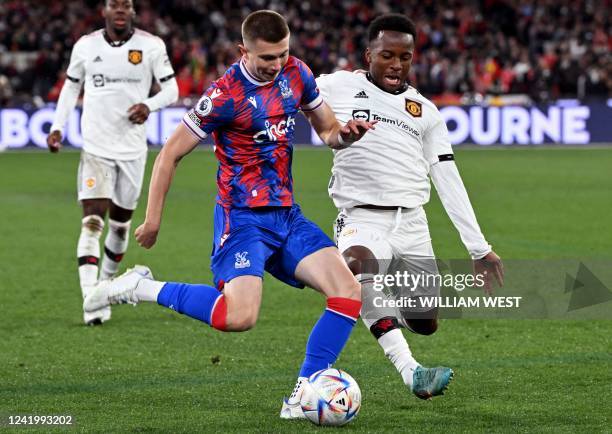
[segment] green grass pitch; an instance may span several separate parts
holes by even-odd
[[[308,290],[294,290],[267,276],[260,319],[255,330],[238,334],[221,334],[202,324],[156,305],[120,306],[113,309],[113,319],[102,327],[90,328],[81,325],[81,300],[77,281],[75,251],[81,213],[74,195],[78,153],[11,152],[0,154],[0,312],[0,431],[18,432],[6,425],[8,414],[71,414],[75,430],[87,432],[313,432],[321,430],[305,421],[281,421],[278,417],[282,397],[291,392],[309,331],[324,306],[323,298]],[[410,394],[363,325],[359,324],[336,365],[354,375],[363,390],[363,406],[357,419],[343,430],[352,432],[610,432],[612,425],[612,321],[443,320],[437,333],[430,337],[407,335],[415,357],[425,365],[447,365],[455,369],[455,379],[446,395],[425,403]],[[485,234],[502,258],[612,258],[612,149],[519,149],[457,150],[457,161]],[[133,238],[122,268],[135,263],[148,264],[159,279],[210,283],[209,261],[216,166],[211,151],[197,151],[181,163],[168,201],[158,245],[148,252],[136,246]],[[324,149],[297,149],[294,160],[295,192],[305,214],[330,233],[335,211],[325,192],[332,154]],[[467,254],[435,195],[427,208],[435,250],[440,257],[464,258]],[[143,219],[145,200],[140,201],[133,228]]]

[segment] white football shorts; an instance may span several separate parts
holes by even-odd
[[[414,276],[423,275],[419,280],[400,280],[398,284],[385,285],[384,291],[390,298],[409,297],[439,296],[440,288],[434,277],[439,274],[432,245],[426,216],[423,207],[413,209],[377,210],[358,208],[343,209],[339,214],[334,227],[335,240],[341,253],[353,246],[362,246],[368,248],[374,255],[377,261],[379,278],[386,275],[397,276],[398,271],[403,276],[407,273]],[[362,315],[367,323],[370,318],[366,318],[372,309],[377,310],[372,306],[368,307],[366,302],[373,294],[363,294],[364,304]],[[409,309],[399,309],[400,311],[423,312],[431,309],[419,305]],[[410,282],[418,282],[411,286]]]
[[[105,198],[111,199],[113,203],[124,209],[132,210],[136,208],[139,197],[141,193],[147,157],[146,152],[141,158],[134,160],[112,160],[98,156],[82,151],[78,171],[77,180],[78,200]]]
[[[433,258],[434,254],[426,216],[423,207],[413,209],[385,210],[375,210],[359,208],[344,209],[338,215],[334,228],[335,240],[340,251],[343,252],[353,246],[360,245],[369,249],[377,259],[390,259],[404,257],[422,257]]]

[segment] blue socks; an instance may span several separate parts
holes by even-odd
[[[306,355],[299,374],[300,377],[308,377],[319,370],[326,369],[334,364],[348,339],[356,322],[356,318],[349,314],[340,313],[335,310],[331,310],[329,300],[328,307],[313,328],[308,340],[306,347]],[[356,310],[358,315],[359,309]]]
[[[162,288],[157,299],[157,303],[193,318],[197,319],[211,325],[212,315],[212,311],[218,298],[223,295],[215,288],[207,285],[199,284],[192,284],[171,282],[167,282]]]
[[[327,308],[314,326],[307,342],[305,358],[300,371],[300,377],[308,377],[315,372],[330,367],[336,360],[349,338],[358,317],[361,305],[360,301],[336,297],[327,299]],[[220,330],[225,330],[227,310],[225,296],[215,288],[207,285],[168,282],[162,288],[157,297],[157,303],[181,313],[204,322]]]

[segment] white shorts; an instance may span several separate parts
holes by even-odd
[[[412,209],[388,210],[375,210],[359,208],[344,209],[339,214],[335,224],[335,239],[341,253],[354,246],[362,246],[368,248],[375,256],[378,267],[378,275],[394,275],[398,272],[416,275],[422,274],[436,276],[438,271],[430,236],[427,219],[423,207]],[[391,297],[409,297],[438,296],[440,288],[434,284],[429,283],[411,288],[407,286],[399,287],[394,285],[385,287],[384,292]],[[364,307],[361,312],[365,320],[371,310],[377,310],[367,306],[366,300],[373,294],[364,294]],[[407,309],[413,312],[420,312],[430,310],[423,308]]]
[[[78,200],[108,198],[119,207],[130,210],[135,210],[141,192],[147,157],[146,153],[139,159],[126,161],[106,159],[83,151],[80,160],[77,179]]]
[[[389,210],[374,210],[359,208],[344,209],[339,214],[334,227],[335,240],[340,251],[343,252],[353,246],[360,245],[369,249],[377,259],[381,260],[406,257],[418,257],[433,258],[434,254],[426,216],[423,207],[413,209]]]

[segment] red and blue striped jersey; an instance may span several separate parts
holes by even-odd
[[[270,82],[260,82],[250,74],[242,60],[232,65],[223,76],[210,86],[199,101],[183,118],[184,124],[201,139],[212,133],[215,146],[215,153],[219,163],[217,178],[218,193],[217,202],[224,207],[247,208],[267,206],[292,206],[294,202],[291,169],[295,120],[299,110],[306,111],[314,110],[323,103],[313,75],[307,65],[291,55],[276,79]]]

